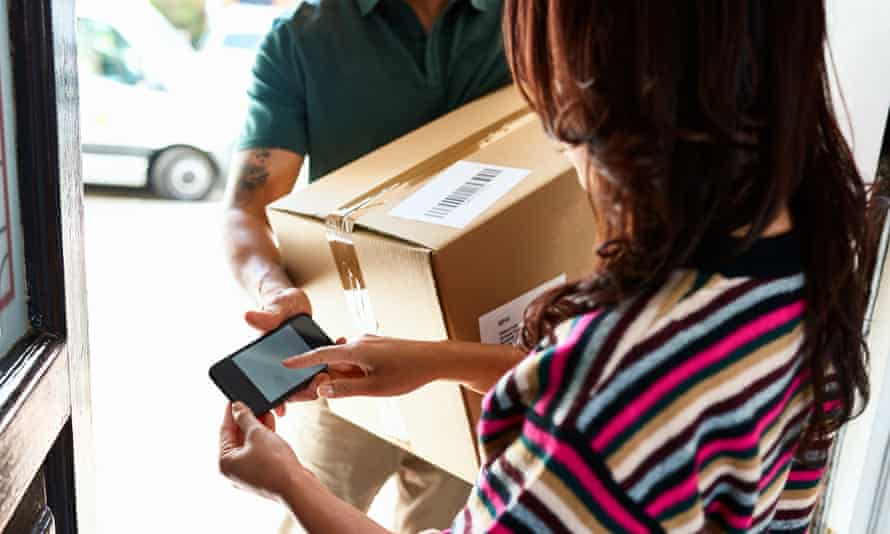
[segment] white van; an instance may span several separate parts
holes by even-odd
[[[144,188],[148,186],[160,196],[191,201],[205,198],[219,182],[228,163],[231,142],[235,139],[240,118],[229,112],[225,102],[215,99],[195,53],[184,37],[146,0],[80,0],[77,5],[78,59],[80,75],[80,97],[84,183]]]

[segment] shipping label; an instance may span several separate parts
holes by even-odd
[[[460,229],[465,227],[506,194],[524,178],[530,174],[529,170],[465,161],[459,161],[446,169],[414,193],[405,199],[388,213],[392,216],[421,221]]]
[[[565,283],[567,278],[565,272],[551,280],[531,290],[487,313],[479,318],[480,339],[482,343],[497,344],[513,344],[517,339],[521,328],[524,311],[533,300],[545,292]]]

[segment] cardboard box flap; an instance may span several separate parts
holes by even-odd
[[[430,167],[430,160],[440,160],[449,153],[458,152],[482,140],[511,120],[527,112],[527,106],[515,88],[510,86],[475,100],[327,175],[322,179],[273,203],[270,209],[308,216],[324,220],[331,212],[351,204],[370,193],[378,192],[393,184],[417,177]]]

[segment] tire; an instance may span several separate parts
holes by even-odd
[[[204,199],[209,195],[217,181],[217,169],[213,162],[207,154],[191,147],[177,146],[165,149],[156,156],[149,170],[149,176],[151,187],[159,196],[178,200],[195,201]]]

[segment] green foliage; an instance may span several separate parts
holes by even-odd
[[[193,46],[198,43],[206,28],[207,19],[206,21],[205,0],[151,0],[152,4],[171,21],[174,26],[187,32]]]

